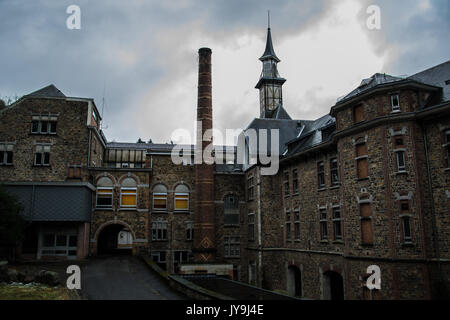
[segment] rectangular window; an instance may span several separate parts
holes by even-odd
[[[402,218],[401,216],[402,224],[403,234],[403,238],[405,243],[411,243],[412,241],[411,230],[410,217],[408,216],[403,216]]]
[[[254,185],[253,176],[249,176],[247,180],[247,188],[248,192],[247,197],[248,195],[248,200],[253,200],[254,198]]]
[[[331,184],[334,186],[338,185],[339,183],[338,167],[338,163],[337,158],[334,158],[330,160],[330,168]]]
[[[167,193],[153,193],[153,209],[156,210],[167,210]]]
[[[342,222],[340,207],[337,207],[333,208],[333,222],[334,236],[334,240],[342,240],[342,231],[341,220]]]
[[[31,125],[31,133],[36,134],[56,134],[57,123],[56,119],[58,119],[55,117],[43,116],[33,116],[32,122]]]
[[[175,193],[175,210],[178,211],[188,211],[189,209],[189,194],[187,193]]]
[[[13,159],[13,149],[14,145],[12,144],[0,144],[0,165],[12,165]]]
[[[81,177],[81,166],[69,166],[68,169],[68,176],[66,176],[70,179],[76,179],[76,178],[80,179]]]
[[[354,114],[354,123],[356,123],[364,121],[364,107],[363,105],[359,105],[355,107],[353,111],[354,111],[353,116]]]
[[[240,237],[238,236],[228,236],[224,238],[225,252],[224,256],[230,258],[236,258],[240,257]]]
[[[362,203],[364,204],[360,204],[360,210],[361,232],[361,240],[363,245],[372,245],[373,243],[372,217],[371,207],[369,203]]]
[[[167,233],[168,223],[159,221],[160,222],[153,222],[152,225],[152,240],[155,241],[166,241],[167,239]]]
[[[299,193],[298,184],[298,171],[299,170],[295,169],[293,171],[293,194],[297,194]]]
[[[318,175],[318,185],[319,189],[321,189],[325,188],[325,174],[324,163],[322,160],[320,163],[319,161],[317,165]]]
[[[397,112],[400,111],[399,96],[398,94],[393,94],[395,95],[391,95],[391,102],[392,110],[393,112]]]
[[[286,240],[291,240],[291,216],[289,211],[286,211],[285,215],[286,217]]]
[[[227,196],[226,196],[224,200],[224,224],[230,226],[236,226],[240,224],[239,203],[239,198],[235,195],[231,194]]]
[[[248,240],[250,241],[254,241],[255,239],[255,217],[254,213],[249,213],[248,216]]]
[[[290,192],[289,183],[289,171],[285,171],[284,174],[284,192],[285,196],[289,196]]]
[[[445,154],[446,168],[450,168],[450,130],[446,130],[444,133],[445,137],[444,136],[445,141],[444,146],[445,150]]]
[[[135,188],[121,188],[121,207],[128,207],[133,208],[131,207],[136,207],[137,199],[137,189]]]
[[[166,257],[167,255],[165,251],[154,251],[151,253],[152,261],[154,262],[161,268],[164,270],[168,269],[167,268],[167,261]]]
[[[35,151],[34,165],[37,166],[49,166],[50,164],[50,146],[46,145],[37,145]]]
[[[191,255],[189,251],[175,251],[174,250],[173,255],[174,273],[178,273],[180,264],[188,262],[191,260]]]
[[[112,208],[113,193],[113,189],[111,188],[97,188],[97,196],[96,207],[99,208]]]
[[[194,238],[194,224],[191,222],[187,222],[186,225],[186,240],[188,241],[192,241]]]
[[[294,212],[294,221],[295,219],[294,226],[294,234],[295,240],[300,240],[300,213],[298,210]]]
[[[319,210],[320,231],[320,237],[322,241],[328,240],[327,220],[327,209],[325,208],[322,208],[320,209]]]
[[[368,156],[367,147],[365,143],[360,144],[356,145],[356,152],[357,172],[357,178],[360,179],[368,178]]]
[[[406,171],[405,156],[405,152],[403,151],[396,151],[397,166],[398,172],[404,172]]]

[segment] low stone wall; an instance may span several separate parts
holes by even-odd
[[[196,300],[233,300],[233,298],[226,296],[220,294],[206,289],[199,286],[179,276],[173,275],[169,275],[166,271],[162,269],[147,256],[141,254],[141,257],[145,263],[149,266],[149,268],[158,274],[167,281],[170,286],[171,287],[187,296],[188,298]]]

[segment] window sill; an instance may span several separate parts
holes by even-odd
[[[295,192],[292,196],[299,196],[299,192]]]
[[[35,132],[31,132],[30,135],[37,136],[57,136],[57,133],[45,133]]]
[[[113,211],[115,210],[111,207],[107,208],[101,208],[97,207],[93,210],[98,211]]]
[[[188,210],[174,210],[174,212],[172,213],[177,214],[190,214],[190,211]]]
[[[38,165],[34,164],[33,167],[36,168],[51,168],[51,165]]]
[[[415,247],[415,246],[413,242],[403,242],[402,245],[402,247]]]
[[[168,242],[168,240],[152,240],[152,242]]]
[[[397,109],[399,110],[394,110],[390,113],[393,114],[397,114],[402,112],[401,109]]]
[[[444,171],[446,172],[450,172],[450,166],[449,168],[445,168]]]
[[[169,212],[166,210],[156,210],[154,209],[150,212],[153,214],[166,214]]]
[[[334,185],[329,188],[331,190],[339,189],[341,186],[340,184],[336,184],[338,185]]]
[[[137,208],[135,207],[121,207],[120,206],[119,211],[137,211]]]

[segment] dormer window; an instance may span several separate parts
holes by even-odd
[[[399,96],[398,94],[394,94],[392,95],[391,96],[391,100],[392,112],[400,112]]]

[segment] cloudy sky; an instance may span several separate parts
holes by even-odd
[[[254,89],[261,71],[261,63],[258,59],[264,51],[267,29],[267,10],[271,11],[271,25],[275,51],[280,59],[279,72],[287,81],[283,90],[284,106],[294,119],[315,119],[328,113],[338,98],[358,86],[362,78],[366,78],[377,72],[385,72],[394,75],[410,75],[450,59],[450,0],[282,0],[276,1],[270,0],[111,0],[105,1],[69,0],[0,0],[0,98],[24,95],[52,83],[68,96],[94,98],[99,111],[103,109],[104,131],[108,140],[134,142],[139,138],[156,142],[168,142],[176,129],[183,128],[193,132],[196,115],[197,77],[197,52],[200,47],[210,47],[213,52],[213,93],[214,125],[219,130],[243,128],[259,114],[258,90]],[[74,4],[81,8],[81,30],[70,30],[66,28],[67,7]],[[381,10],[381,30],[369,30],[366,26],[368,5],[378,5]]]

